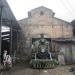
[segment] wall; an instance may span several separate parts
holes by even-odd
[[[73,37],[73,32],[72,31],[73,29],[71,24],[65,21],[58,19],[54,17],[54,12],[51,10],[45,7],[41,6],[42,7],[39,7],[30,11],[28,14],[28,18],[23,19],[18,22],[19,23],[22,30],[23,36],[24,34],[25,39],[22,40],[25,41],[26,41],[24,50],[27,50],[30,54],[31,50],[31,46],[32,38],[36,37],[36,35],[39,35],[43,33],[45,36],[48,36],[48,38],[69,38]],[[30,50],[29,52],[27,49],[27,48]]]

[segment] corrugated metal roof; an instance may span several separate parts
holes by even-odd
[[[2,18],[10,20],[16,20],[8,4],[6,1],[7,0],[0,0],[0,8],[2,6],[3,7],[2,12]]]
[[[75,38],[73,37],[71,38],[58,38],[52,39],[53,41],[60,42],[75,42]]]
[[[2,21],[6,22],[4,21],[6,20],[7,22],[11,22],[13,23],[9,25],[12,25],[13,28],[20,28],[13,13],[12,12],[6,0],[0,0],[0,7],[4,7],[2,9],[2,16],[1,14],[2,18]],[[4,24],[5,24],[6,23],[4,23]]]

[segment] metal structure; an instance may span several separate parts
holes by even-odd
[[[9,7],[8,2],[7,4],[6,0],[0,0],[0,60],[2,63],[3,55],[3,51],[6,50],[9,52],[7,53],[13,56],[11,57],[13,57],[17,49],[17,37],[18,33],[20,30],[20,28],[12,12]]]

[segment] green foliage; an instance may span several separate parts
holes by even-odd
[[[51,60],[49,59],[45,60],[47,59],[36,59],[38,60],[32,59],[30,65],[31,63],[32,68],[38,68],[42,69],[47,68],[54,68],[57,64],[58,66],[58,61],[55,59]]]

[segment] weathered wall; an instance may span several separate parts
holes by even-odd
[[[29,12],[28,14],[28,18],[24,19],[19,21],[20,26],[22,30],[22,32],[25,38],[25,40],[23,38],[23,41],[26,41],[25,44],[25,48],[24,49],[26,50],[26,47],[29,48],[31,47],[32,38],[37,37],[37,35],[39,35],[43,33],[45,35],[43,36],[48,36],[48,38],[71,38],[73,36],[72,29],[73,29],[71,24],[65,21],[58,19],[54,17],[54,12],[51,10],[47,8],[43,7],[39,7],[39,8],[34,9]],[[26,51],[30,52],[32,51],[28,51],[28,50]]]

